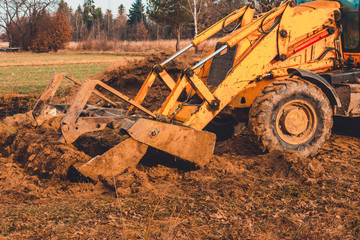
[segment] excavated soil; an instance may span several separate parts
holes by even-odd
[[[10,94],[8,95],[0,96],[0,119],[3,119],[4,117],[11,116],[18,113],[24,113],[30,111],[34,105],[36,100],[35,98],[31,96],[23,95]]]
[[[33,128],[31,116],[27,113],[4,118],[0,123],[0,214],[2,218],[0,225],[0,237],[12,239],[111,239],[115,238],[126,239],[298,239],[358,239],[360,235],[360,119],[335,119],[334,131],[330,139],[315,157],[309,158],[300,158],[289,152],[262,153],[251,141],[247,129],[232,138],[217,142],[214,157],[201,169],[194,168],[175,158],[151,149],[136,167],[110,179],[103,179],[97,184],[86,182],[74,182],[69,167],[76,162],[84,162],[104,152],[123,139],[119,132],[111,130],[84,135],[72,145],[59,143],[59,121],[53,120],[38,128]],[[128,95],[134,95],[139,83],[143,82],[150,67],[134,62],[126,66],[114,64],[96,77],[123,91],[129,89]],[[146,59],[153,64],[163,59],[152,56]],[[181,72],[173,70],[175,75]]]

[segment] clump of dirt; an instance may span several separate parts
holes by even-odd
[[[30,124],[31,122],[31,113],[26,113],[28,114],[17,114],[13,116],[4,118],[4,119],[0,121],[0,154],[9,155],[10,151],[9,147],[12,143],[14,136],[16,136],[18,129],[19,128],[23,127],[24,124]]]
[[[1,203],[13,203],[14,199],[22,201],[28,200],[32,200],[38,198],[37,192],[40,181],[37,176],[32,176],[25,173],[24,169],[18,166],[17,164],[10,160],[5,158],[0,158],[0,191],[2,196]]]
[[[220,155],[228,153],[237,154],[245,154],[249,156],[257,156],[262,153],[260,149],[251,140],[252,137],[250,133],[249,129],[244,127],[240,134],[233,136],[232,137],[222,141],[217,142],[216,146],[215,153]],[[226,129],[226,127],[221,127],[220,126],[220,131],[224,128]]]
[[[121,174],[110,179],[111,178],[101,178],[100,176],[100,181],[101,181],[107,186],[116,191],[116,194],[120,197],[128,196],[135,193],[152,191],[154,188],[149,181],[148,177],[146,173],[133,168],[129,168],[125,170],[125,172]]]
[[[29,111],[34,105],[36,101],[34,97],[26,95],[9,94],[9,95],[0,96],[0,119],[2,119],[8,116],[11,116],[18,113],[24,113]]]
[[[284,178],[296,180],[310,184],[314,183],[318,181],[324,177],[324,169],[322,165],[319,161],[315,159],[305,158],[297,156],[295,152],[288,152],[274,151],[260,157],[260,159],[256,160],[253,167],[258,170],[265,175],[278,178]]]

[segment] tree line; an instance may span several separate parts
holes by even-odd
[[[246,0],[166,0],[147,0],[146,7],[142,0],[134,0],[131,6],[128,10],[122,5],[119,5],[117,13],[113,13],[110,9],[103,12],[101,8],[97,7],[94,0],[90,0],[85,2],[82,6],[78,6],[75,11],[69,8],[64,8],[64,12],[73,28],[72,41],[82,41],[90,39],[121,40],[139,41],[142,40],[177,39],[179,43],[181,38],[193,38],[197,33],[228,14],[235,9],[239,8],[245,4]],[[179,44],[177,44],[177,49],[179,48]]]
[[[41,52],[61,49],[68,40],[79,42],[93,39],[106,40],[128,40],[133,41],[167,39],[177,38],[176,50],[179,50],[180,38],[192,38],[200,32],[208,27],[234,10],[239,8],[249,1],[243,0],[146,0],[146,7],[141,0],[134,0],[131,6],[128,10],[121,4],[115,14],[110,10],[103,11],[93,0],[86,0],[75,9],[70,8],[64,0],[0,0],[0,26],[4,31],[2,37],[9,41],[10,47],[20,47],[26,50]],[[258,11],[265,10],[281,3],[281,1],[261,0],[257,2]]]

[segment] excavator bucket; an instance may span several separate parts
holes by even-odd
[[[70,144],[83,134],[88,132],[101,131],[108,127],[120,131],[125,131],[130,138],[123,141],[103,154],[92,159],[84,165],[78,165],[74,166],[82,175],[96,181],[98,180],[99,176],[106,177],[114,176],[120,174],[126,169],[130,167],[135,167],[145,154],[149,146],[185,160],[191,162],[200,167],[204,166],[210,159],[213,153],[216,138],[215,134],[181,125],[174,124],[157,120],[157,115],[142,106],[104,83],[96,80],[88,80],[82,83],[72,105],[61,105],[51,104],[51,100],[64,77],[70,79],[76,84],[80,84],[77,80],[72,78],[65,74],[55,74],[52,80],[40,98],[33,111],[34,125],[40,126],[44,122],[49,119],[56,117],[61,117],[60,131],[62,132],[61,142]],[[117,104],[111,100],[97,90],[97,85],[111,94],[129,103],[147,115],[133,115],[129,116],[127,111],[123,109],[99,107],[87,104],[92,93],[96,95],[114,106]]]
[[[93,181],[97,181],[99,176],[106,177],[115,176],[122,173],[126,169],[130,167],[135,167],[147,151],[148,146],[152,147],[180,158],[191,162],[201,167],[210,161],[214,149],[216,137],[213,133],[165,123],[140,118],[134,122],[128,119],[120,120],[117,124],[121,129],[126,130],[130,137],[109,150],[103,154],[92,159],[88,162],[81,166],[74,166],[84,176],[92,179]]]

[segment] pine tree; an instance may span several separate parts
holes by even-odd
[[[84,2],[83,9],[83,19],[86,24],[87,24],[87,29],[88,27],[89,31],[92,26],[94,20],[95,10],[94,1],[92,0],[87,0]]]
[[[118,14],[119,16],[123,14],[124,14],[125,10],[125,8],[123,4],[119,4],[121,5],[118,7]]]
[[[131,6],[131,7],[129,10],[128,19],[128,23],[131,24],[139,23],[144,21],[144,5],[142,4],[142,0],[135,0]]]

